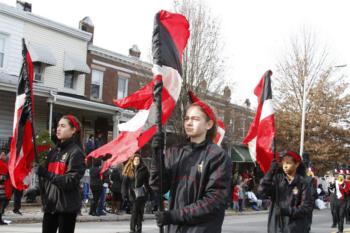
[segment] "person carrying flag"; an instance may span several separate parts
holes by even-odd
[[[44,213],[42,227],[42,233],[56,233],[57,229],[59,233],[74,233],[76,218],[81,206],[81,194],[79,190],[80,180],[83,177],[85,169],[85,158],[82,149],[81,141],[80,137],[81,133],[81,127],[79,121],[73,115],[64,115],[58,123],[56,135],[58,139],[58,144],[48,155],[44,166],[39,165],[35,168],[36,172],[40,178],[40,182],[43,208]]]
[[[2,215],[11,198],[12,187],[9,175],[6,155],[4,151],[3,150],[0,154],[0,225],[7,225],[7,223],[2,220]]]
[[[313,207],[313,199],[312,199],[310,186],[305,179],[305,166],[301,163],[301,158],[295,151],[289,151],[282,156],[282,169],[279,165],[276,160],[273,160],[269,169],[262,179],[258,188],[258,194],[261,198],[266,199],[270,196],[272,203],[270,209],[268,220],[268,226],[267,233],[307,233],[309,229],[309,218],[305,217],[311,214]]]
[[[184,145],[171,147],[166,150],[164,157],[164,163],[160,165],[158,159],[153,153],[150,169],[150,185],[153,191],[159,195],[160,173],[160,166],[162,166],[163,174],[163,191],[162,195],[170,190],[169,210],[157,212],[156,217],[158,226],[167,226],[169,233],[180,232],[198,233],[211,232],[220,233],[224,219],[226,204],[230,194],[231,176],[231,159],[223,149],[213,142],[216,137],[217,128],[216,124],[217,120],[212,110],[203,102],[199,100],[190,105],[187,109],[184,121],[184,128],[189,141]],[[164,136],[160,133],[156,133],[152,142],[152,147],[155,151],[160,148],[163,148]]]

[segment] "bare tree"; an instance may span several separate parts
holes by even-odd
[[[190,25],[190,37],[186,48],[184,52],[182,64],[183,71],[182,75],[183,83],[181,94],[177,106],[172,115],[171,124],[176,134],[181,134],[183,114],[184,109],[188,102],[187,90],[192,90],[201,97],[205,99],[209,91],[212,93],[222,93],[224,85],[224,80],[222,75],[224,71],[224,60],[221,55],[220,52],[223,46],[220,40],[220,24],[218,20],[212,16],[208,7],[201,1],[189,0],[180,1],[174,2],[175,11],[182,14],[187,18]]]
[[[344,81],[344,77],[329,60],[329,54],[327,49],[318,45],[313,34],[308,31],[304,30],[299,37],[292,38],[291,48],[285,52],[282,59],[278,64],[276,85],[277,93],[277,112],[276,116],[277,126],[277,145],[279,149],[293,149],[298,151],[300,136],[302,101],[304,88],[309,91],[307,99],[306,115],[305,142],[305,150],[309,151],[314,164],[319,171],[324,171],[331,168],[336,160],[341,161],[348,155],[350,151],[348,146],[349,140],[349,136],[347,136],[347,128],[349,125],[349,118],[350,108],[349,104],[350,96],[346,92],[350,84]]]

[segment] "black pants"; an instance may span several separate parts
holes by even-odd
[[[92,214],[96,214],[96,212],[100,196],[102,192],[102,189],[93,189],[91,190],[92,192],[93,198],[90,208],[90,212],[88,213]]]
[[[23,194],[23,190],[20,191],[16,189],[13,189],[14,201],[14,206],[13,211],[19,211],[21,208],[21,201]]]
[[[58,228],[58,233],[74,233],[77,213],[57,213],[53,214],[49,213],[44,213],[43,220],[42,229],[42,233],[56,233]]]
[[[145,198],[138,198],[140,199],[136,199],[133,203],[132,210],[132,215],[130,221],[130,231],[133,232],[141,232],[142,230],[142,222],[144,213],[145,201],[146,201]]]
[[[346,223],[348,224],[350,221],[350,196],[347,197],[346,213]]]
[[[332,225],[336,226],[337,224],[337,219],[336,215],[337,217],[336,211],[335,204],[337,197],[336,199],[335,194],[331,194],[330,204],[332,217]]]
[[[337,199],[334,204],[336,217],[338,226],[338,230],[341,232],[343,231],[344,227],[344,221],[346,210],[346,202],[345,200],[341,200]]]

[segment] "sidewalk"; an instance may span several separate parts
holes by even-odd
[[[41,211],[41,206],[38,204],[27,204],[23,203],[21,210],[23,215],[14,214],[12,211],[12,207],[8,206],[2,219],[11,221],[11,224],[18,223],[38,223],[42,222],[43,214]],[[108,212],[106,216],[92,216],[88,215],[88,209],[83,207],[82,210],[82,216],[78,216],[77,222],[97,222],[120,221],[129,221],[131,216],[132,215],[124,213],[119,215],[112,214],[108,214]],[[260,211],[246,210],[242,212],[238,213],[232,210],[226,210],[226,216],[245,215],[263,214],[267,214],[269,211]],[[154,214],[145,214],[143,219],[154,219]]]

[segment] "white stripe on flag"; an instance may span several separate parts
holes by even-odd
[[[163,86],[168,90],[169,96],[170,94],[176,103],[178,99],[181,91],[182,81],[181,77],[177,70],[171,67],[165,66],[161,67],[155,64],[152,69],[152,71],[155,76],[160,74],[163,78],[162,77],[163,82]]]
[[[135,116],[128,121],[119,125],[118,127],[120,131],[127,131],[134,132],[143,127],[145,123],[148,118],[149,114],[149,110],[139,110],[135,115]]]
[[[217,145],[220,145],[223,139],[225,134],[225,130],[223,128],[219,127],[217,127],[217,133],[219,133],[220,137],[219,138],[219,142],[218,140]]]
[[[262,111],[260,117],[260,122],[267,117],[273,114],[274,114],[274,110],[273,103],[272,99],[268,99],[264,101]]]
[[[23,108],[23,106],[25,102],[25,98],[26,96],[24,92],[23,94],[19,95],[16,97],[15,108],[14,114],[13,129],[13,133],[15,130],[18,122],[17,114],[18,116],[18,111],[22,106]]]
[[[257,138],[256,137],[254,138],[248,143],[248,147],[251,157],[254,162],[256,162],[256,140]]]

